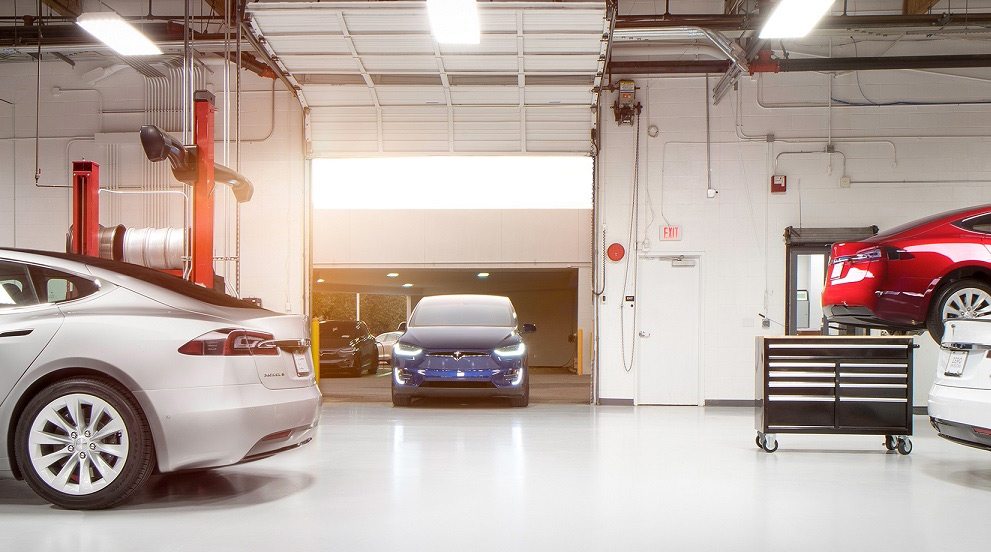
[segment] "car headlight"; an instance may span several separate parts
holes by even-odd
[[[416,357],[424,351],[420,348],[407,344],[398,341],[393,348],[393,353],[395,356],[410,357]]]
[[[526,349],[524,342],[521,342],[508,346],[495,349],[494,351],[497,356],[509,358],[514,358],[524,356]]]

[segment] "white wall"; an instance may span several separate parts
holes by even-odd
[[[639,100],[645,104],[641,126],[640,229],[636,242],[650,237],[650,252],[701,252],[704,259],[704,399],[754,399],[754,336],[783,334],[785,257],[782,234],[786,226],[822,227],[879,225],[882,229],[945,210],[991,201],[991,105],[824,108],[762,108],[757,105],[757,81],[740,79],[740,107],[733,93],[712,110],[712,186],[720,192],[714,200],[706,197],[705,78],[637,79]],[[860,87],[874,101],[956,101],[991,100],[991,83],[918,72],[861,72],[859,87],[854,72],[839,76],[833,81],[833,97],[862,102]],[[603,113],[600,206],[608,242],[628,243],[634,152],[634,128],[616,126],[610,113]],[[600,398],[633,400],[635,375],[622,370],[617,302],[623,300],[623,263],[606,262],[604,302],[598,301]],[[795,73],[763,76],[764,103],[826,103],[829,76]],[[768,188],[776,156],[782,152],[822,152],[831,132],[838,153],[828,157],[821,153],[782,156],[776,172],[788,176],[788,193],[771,195]],[[917,385],[926,386],[935,361],[921,352],[916,358]],[[661,242],[657,229],[666,222],[684,228],[681,242]],[[762,330],[758,312],[773,319],[772,329]],[[650,139],[645,131],[650,123],[658,126],[661,135]],[[841,175],[853,179],[850,188],[839,187]],[[988,71],[970,73],[989,79]],[[734,124],[739,110],[741,127]],[[775,143],[765,140],[773,132]]]
[[[297,102],[277,83],[274,119],[272,115],[271,81],[243,73],[245,92],[242,96],[242,173],[255,183],[254,199],[241,207],[241,295],[261,297],[266,307],[279,311],[303,312],[306,269],[304,251],[304,170],[301,111]],[[69,161],[85,158],[101,163],[101,187],[147,187],[147,165],[137,138],[137,129],[147,121],[146,79],[128,67],[91,86],[81,76],[91,69],[110,65],[112,61],[79,61],[74,68],[60,61],[42,62],[40,150],[41,185],[67,187],[70,183]],[[0,103],[0,245],[64,251],[64,237],[71,220],[69,191],[64,188],[37,188],[34,181],[36,67],[34,63],[0,63],[0,98],[15,104]],[[122,224],[134,227],[182,227],[182,201],[166,196],[101,196],[101,225]],[[215,255],[234,256],[235,207],[228,190],[221,186],[216,206]],[[221,162],[224,101],[222,94],[223,64],[219,61],[209,61],[208,88],[217,94],[217,159]],[[134,133],[121,143],[110,145],[94,142],[97,133]],[[233,264],[216,263],[216,270],[232,284],[235,278]],[[181,137],[180,127],[164,129]]]

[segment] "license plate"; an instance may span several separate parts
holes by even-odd
[[[968,354],[966,351],[955,351],[950,353],[944,372],[945,376],[959,376],[962,374]]]
[[[302,376],[309,374],[310,370],[307,355],[304,353],[294,353],[293,357],[297,375]]]
[[[842,274],[843,264],[842,262],[837,262],[839,263],[834,264],[830,275],[830,279],[835,279],[839,278]]]

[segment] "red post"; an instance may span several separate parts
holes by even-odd
[[[99,164],[91,161],[72,161],[73,191],[72,216],[73,220],[71,241],[72,253],[99,257]]]
[[[195,123],[195,132],[194,136],[197,154],[197,178],[193,186],[192,265],[191,280],[212,289],[214,285],[213,257],[214,253],[214,156],[214,95],[208,91],[196,91],[194,97]]]

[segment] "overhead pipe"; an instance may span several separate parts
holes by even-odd
[[[786,59],[770,60],[769,55],[762,52],[762,57],[766,58],[752,64],[751,73],[776,72],[826,72],[884,70],[962,68],[982,68],[991,67],[991,55],[985,54],[918,56],[860,57],[803,59]]]
[[[816,30],[851,30],[873,28],[925,28],[937,30],[947,27],[984,27],[991,23],[991,13],[955,12],[956,13],[909,15],[851,15],[825,16],[816,24]],[[666,14],[643,16],[636,15],[618,16],[616,30],[679,28],[687,26],[703,27],[716,31],[749,31],[762,29],[767,16],[755,16],[748,14]]]

